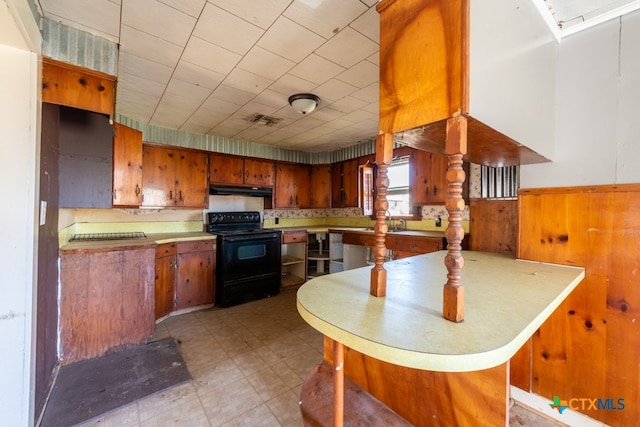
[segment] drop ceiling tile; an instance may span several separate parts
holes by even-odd
[[[353,93],[352,96],[368,103],[379,103],[379,84],[376,82]]]
[[[264,105],[277,108],[281,108],[284,106],[289,106],[288,101],[288,96],[270,89],[266,89],[255,97],[253,101],[258,103]]]
[[[133,55],[174,68],[182,52],[182,48],[172,43],[129,26],[123,25],[121,31],[121,42],[120,51]]]
[[[271,0],[267,1],[245,0],[210,0],[210,2],[239,17],[246,21],[265,29],[269,28],[291,2],[291,0]]]
[[[253,99],[255,95],[252,93],[228,85],[223,82],[219,87],[215,89],[212,95],[214,98],[218,99],[239,105],[243,105]]]
[[[376,51],[376,52],[369,56],[367,58],[368,61],[379,67],[380,61],[380,57],[379,50]]]
[[[326,39],[284,17],[280,17],[267,31],[257,43],[260,46],[271,52],[293,61],[299,62],[324,43]]]
[[[276,113],[280,108],[280,106],[266,105],[259,102],[258,103],[255,99],[245,104],[239,109],[238,108],[237,113],[247,115],[261,114],[266,115],[273,117],[279,118]]]
[[[377,4],[380,0],[362,0],[363,2],[364,3],[369,6],[373,6]]]
[[[332,79],[314,89],[314,93],[322,99],[332,102],[342,98],[358,90],[358,88],[354,86],[344,82],[337,79]]]
[[[124,51],[121,51],[119,57],[119,76],[124,74],[137,76],[160,83],[166,84],[169,80],[173,72],[173,68],[129,53]]]
[[[211,89],[197,85],[193,83],[172,78],[167,87],[162,100],[164,102],[166,97],[175,100],[173,105],[177,105],[179,104],[187,108],[195,109],[203,103],[211,93]]]
[[[48,17],[69,26],[95,34],[116,42],[119,42],[120,12],[120,7],[119,2],[113,2],[109,0],[94,0],[90,2],[75,0],[40,0],[40,4]]]
[[[172,105],[165,103],[161,103],[154,113],[149,123],[153,125],[173,129],[180,129],[191,113],[178,106]]]
[[[137,0],[135,1],[127,1],[123,4],[122,11],[122,24],[130,26],[147,33],[180,46],[185,46],[196,22],[195,18],[164,4],[156,0]],[[153,10],[153,14],[148,12]]]
[[[339,80],[360,88],[362,88],[379,81],[379,68],[367,60],[363,60],[345,71],[336,77]]]
[[[196,37],[191,37],[183,53],[182,59],[189,62],[224,75],[228,74],[240,60],[241,56],[235,53]]]
[[[349,26],[378,44],[380,37],[380,17],[375,7],[370,7],[368,11],[353,21]]]
[[[225,117],[232,114],[238,110],[242,106],[236,103],[231,102],[210,96],[202,105],[199,110],[203,110],[212,112],[218,114],[224,114]]]
[[[322,36],[326,39],[330,38],[367,10],[366,6],[362,4],[359,0],[300,0],[292,3],[285,11],[283,15],[318,34]]]
[[[196,18],[199,17],[206,2],[206,0],[162,0],[163,3],[168,5],[184,13]]]
[[[349,27],[347,27],[338,34],[316,50],[317,54],[324,57],[329,60],[348,68],[354,65],[367,57],[379,49],[379,47],[376,43]]]
[[[237,17],[226,11],[209,3],[207,3],[193,33],[193,35],[231,51],[243,55],[249,50],[264,33],[264,30],[242,19]]]
[[[238,68],[260,75],[275,81],[296,65],[294,62],[275,54],[258,46],[254,46],[242,59],[238,65]]]
[[[269,86],[273,81],[264,77],[260,76],[238,68],[236,68],[230,72],[224,82],[224,84],[244,91],[255,95],[261,92]]]
[[[332,108],[336,109],[343,112],[347,114],[357,110],[363,107],[367,104],[366,102],[356,98],[352,96],[346,96],[337,101],[332,104]]]
[[[338,119],[343,116],[343,113],[337,110],[331,108],[328,105],[327,107],[319,109],[313,112],[313,116],[318,119],[324,121],[326,125],[331,122]]]
[[[118,90],[132,90],[159,97],[164,93],[166,87],[165,84],[150,80],[143,77],[124,73],[120,75],[117,86]]]
[[[318,85],[323,83],[339,74],[345,70],[345,68],[315,54],[311,54],[288,72],[295,76],[314,83]]]
[[[291,95],[298,93],[311,92],[317,86],[313,83],[287,73],[275,82],[268,88],[274,91],[281,93],[287,96],[287,99]]]
[[[202,67],[182,59],[178,64],[173,75],[174,78],[185,81],[188,81],[200,86],[213,90],[224,80],[225,75]]]

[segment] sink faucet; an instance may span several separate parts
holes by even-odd
[[[399,221],[398,230],[406,230],[406,223],[404,219],[400,219]]]
[[[393,231],[395,226],[393,221],[391,217],[391,214],[389,210],[388,209],[385,213],[385,218],[388,216],[387,226],[389,230]]]

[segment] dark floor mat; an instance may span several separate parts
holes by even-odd
[[[101,357],[82,361],[61,367],[44,414],[41,427],[65,427],[74,425],[151,394],[191,379],[190,374],[174,340],[169,338],[158,341],[111,353]]]

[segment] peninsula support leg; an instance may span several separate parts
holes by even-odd
[[[333,409],[334,427],[343,427],[344,417],[344,345],[334,340],[333,345],[333,369],[334,388]]]
[[[463,169],[463,157],[467,149],[467,119],[463,116],[457,116],[447,120],[446,129],[446,142],[445,151],[448,157],[448,166],[446,177],[448,184],[448,194],[445,206],[449,215],[449,221],[445,234],[448,243],[447,247],[448,253],[445,258],[445,264],[448,271],[447,282],[444,286],[443,297],[443,317],[448,320],[461,323],[464,319],[464,288],[461,282],[461,272],[464,262],[461,252],[464,233],[462,226],[462,213],[465,207],[465,202],[462,196],[462,185],[465,179],[465,173]]]
[[[389,181],[387,173],[393,157],[393,135],[389,133],[382,133],[378,135],[376,142],[376,154],[377,174],[375,183],[376,189],[376,198],[374,207],[376,214],[376,222],[374,227],[375,237],[375,245],[373,252],[375,263],[371,271],[370,290],[370,295],[383,298],[386,294],[386,286],[387,272],[384,268],[384,260],[387,250],[385,244],[385,236],[388,230],[386,219],[386,212],[388,211],[387,190],[389,185]]]

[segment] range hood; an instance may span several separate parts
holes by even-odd
[[[248,187],[238,186],[216,185],[210,185],[209,190],[209,195],[239,195],[243,196],[264,197],[272,197],[273,188],[261,187]]]

